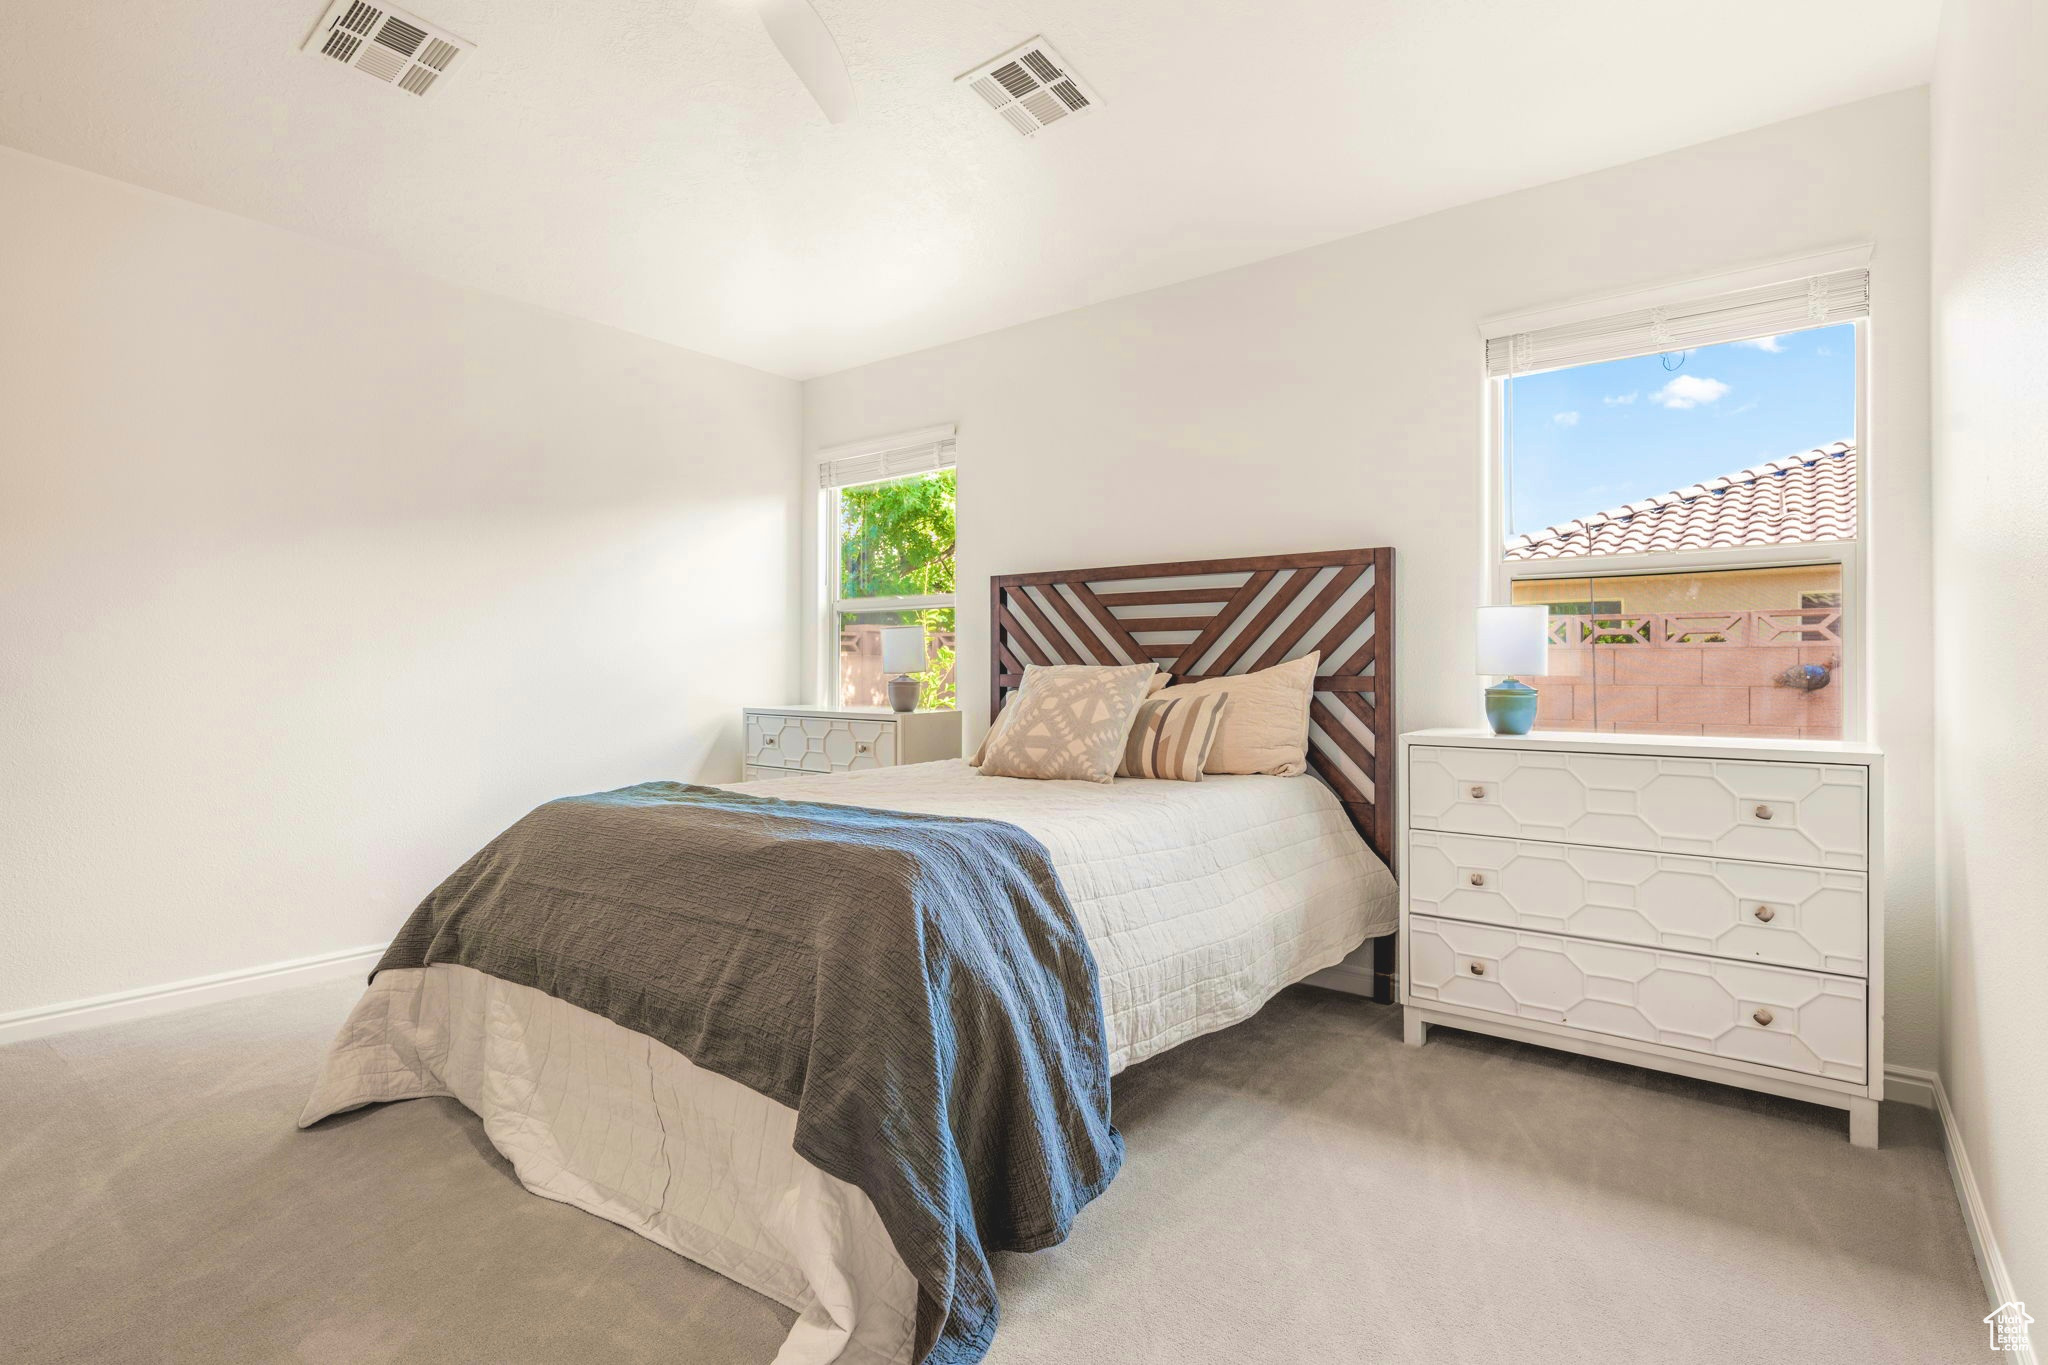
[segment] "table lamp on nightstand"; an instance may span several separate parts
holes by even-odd
[[[924,672],[929,666],[926,653],[926,630],[921,626],[883,628],[881,632],[883,673],[897,675],[886,684],[890,708],[899,713],[915,712],[921,688],[920,679],[908,675]]]
[[[1477,673],[1503,677],[1503,681],[1485,690],[1485,709],[1490,726],[1496,735],[1521,735],[1529,733],[1536,719],[1538,698],[1536,690],[1514,679],[1513,674],[1543,675],[1547,669],[1549,634],[1549,612],[1546,605],[1533,605],[1480,607],[1477,619]]]

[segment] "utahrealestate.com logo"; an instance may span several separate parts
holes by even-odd
[[[1992,1350],[2018,1353],[2027,1351],[2029,1346],[2028,1326],[2035,1320],[2026,1312],[2023,1302],[2014,1301],[2005,1303],[1982,1319],[1989,1329],[1989,1345]]]

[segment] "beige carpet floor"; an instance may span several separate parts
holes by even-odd
[[[1888,1103],[1882,1151],[1850,1148],[1839,1113],[1442,1030],[1419,1052],[1400,1047],[1397,1011],[1344,996],[1297,988],[1245,1025],[1185,1046],[1117,1080],[1117,1118],[1130,1146],[1126,1171],[1058,1249],[998,1261],[1005,1316],[991,1365],[1378,1362],[1844,1362],[1985,1360],[1981,1292],[1930,1114]],[[303,1134],[292,1127],[322,1048],[356,992],[348,985],[302,989],[0,1049],[0,1358],[10,1362],[646,1362],[766,1365],[792,1314],[609,1223],[524,1193],[469,1114],[451,1101],[411,1101],[341,1116]]]

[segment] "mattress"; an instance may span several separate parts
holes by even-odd
[[[608,1218],[780,1302],[799,1314],[776,1365],[901,1365],[910,1358],[916,1289],[865,1194],[807,1164],[793,1152],[796,1112],[690,1063],[673,1049],[541,993],[450,964],[379,973],[332,1046],[300,1124],[370,1102],[449,1094],[474,1112],[528,1189]],[[1332,794],[1313,777],[1211,776],[1198,783],[1127,780],[1104,784],[987,779],[959,760],[844,774],[794,776],[735,788],[785,798],[1009,820],[1044,843],[1099,964],[1112,1072],[1252,1014],[1278,990],[1338,961],[1365,939],[1395,929],[1394,878],[1365,847]]]

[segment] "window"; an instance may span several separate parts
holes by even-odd
[[[915,433],[875,447],[829,453],[820,461],[822,524],[826,528],[829,583],[825,616],[835,705],[885,706],[887,677],[881,667],[881,633],[887,627],[917,625],[925,628],[927,668],[921,675],[920,708],[949,708],[955,706],[955,623],[956,475],[951,427],[942,433]]]
[[[1862,361],[1869,276],[1858,267],[1614,314],[1497,334],[1486,344],[1496,438],[1493,601],[1547,605],[1552,619],[1549,674],[1539,680],[1539,726],[1550,729],[1833,739],[1860,732],[1855,644],[1861,552]]]
[[[1804,638],[1810,641],[1827,641],[1829,628],[1838,629],[1843,605],[1842,594],[1839,590],[1805,592],[1801,594],[1801,607],[1808,610],[1804,624],[1820,628],[1807,632]]]

